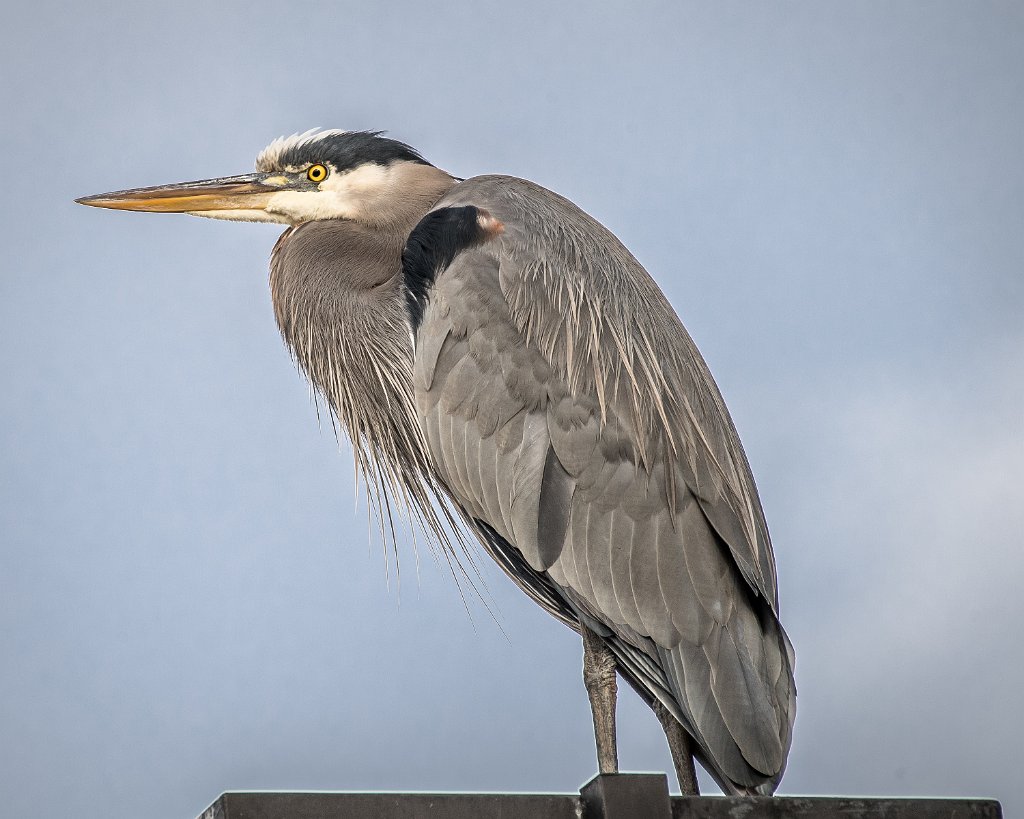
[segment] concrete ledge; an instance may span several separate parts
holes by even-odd
[[[665,774],[619,774],[598,776],[582,787],[579,794],[478,794],[319,792],[228,792],[221,795],[198,819],[1001,819],[1002,811],[998,801],[981,799],[924,799],[825,797],[669,797]]]
[[[818,797],[672,797],[672,819],[800,819],[919,819],[1001,819],[1002,811],[998,801],[978,799]]]
[[[489,817],[504,819],[529,818],[534,819],[578,819],[579,796],[562,795],[389,793],[308,793],[231,792],[223,794],[199,819],[485,819]]]

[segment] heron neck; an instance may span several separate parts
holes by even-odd
[[[394,531],[385,523],[393,508],[384,495],[389,495],[444,542],[443,528],[431,501],[437,492],[430,475],[426,448],[415,409],[412,376],[413,352],[404,296],[401,257],[408,232],[436,200],[421,194],[407,198],[404,212],[389,225],[376,226],[341,219],[307,223],[285,231],[273,251],[270,281],[275,316],[283,338],[297,363],[351,440],[357,472],[362,472],[370,496],[380,512],[383,532]]]
[[[405,240],[415,226],[438,200],[458,182],[446,172],[431,165],[401,161],[388,167],[384,176],[384,181],[354,198],[354,220],[376,232],[380,232],[399,242],[400,247],[404,246]]]

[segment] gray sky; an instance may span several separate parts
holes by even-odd
[[[350,453],[319,427],[307,391],[276,335],[265,278],[275,227],[82,209],[72,198],[105,190],[243,172],[272,137],[312,127],[384,128],[458,176],[507,171],[563,192],[614,230],[659,280],[715,371],[753,464],[776,545],[784,620],[796,645],[799,715],[784,793],[995,795],[1011,816],[1024,810],[1018,787],[1024,680],[1024,284],[1024,13],[1018,3],[927,3],[692,4],[484,3],[22,4],[6,8],[0,55],[4,170],[0,336],[0,792],[9,816],[190,819],[226,788],[575,790],[596,768],[577,639],[489,568],[487,575],[501,630],[477,601],[465,611],[453,584],[425,553],[417,577],[411,545],[404,543],[401,589],[386,580],[380,545],[367,535],[365,504],[355,505]],[[657,720],[629,693],[620,704],[621,763],[628,771],[671,767]]]

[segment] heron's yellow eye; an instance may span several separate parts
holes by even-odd
[[[307,178],[314,183],[322,182],[328,174],[328,170],[324,164],[315,164],[308,168],[307,173]]]

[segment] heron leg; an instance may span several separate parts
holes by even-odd
[[[667,708],[660,702],[656,701],[652,707],[662,725],[666,735],[681,792],[684,795],[699,795],[699,790],[693,757],[692,740],[679,722]]]
[[[617,687],[615,658],[600,636],[581,624],[584,651],[583,660],[583,677],[590,701],[593,718],[600,774],[612,774],[618,772],[615,717]]]

